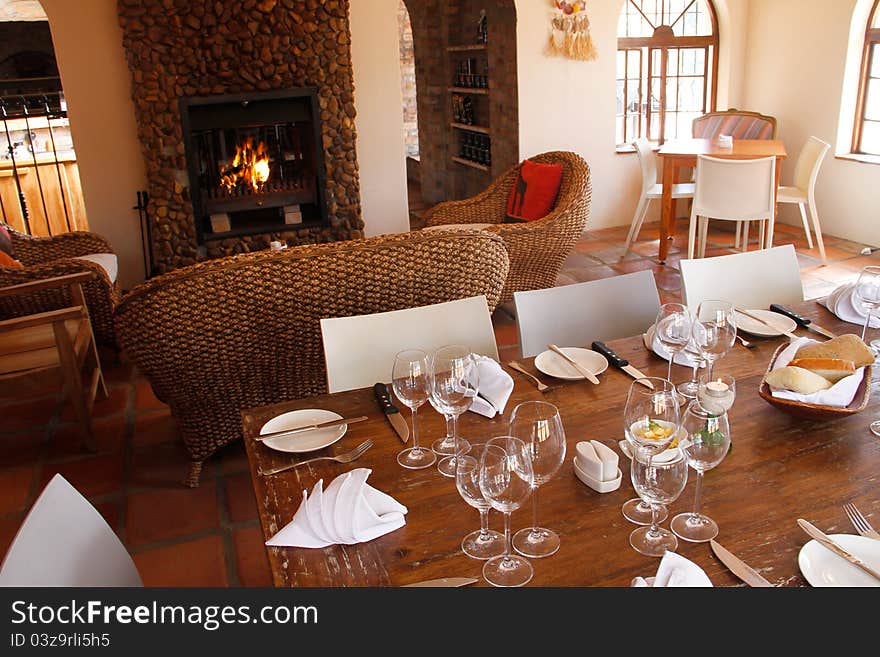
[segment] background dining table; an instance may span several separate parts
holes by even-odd
[[[371,388],[313,397],[242,411],[244,436],[263,532],[267,540],[291,520],[306,490],[323,478],[325,485],[338,475],[355,467],[372,469],[368,482],[408,507],[405,527],[368,542],[317,549],[266,548],[275,586],[396,586],[441,577],[481,577],[482,561],[471,559],[460,550],[461,537],[479,527],[478,513],[461,499],[452,479],[441,476],[435,468],[403,470],[394,457],[404,447],[378,407]],[[807,584],[798,566],[798,552],[809,539],[795,522],[803,517],[827,533],[855,533],[841,505],[853,501],[877,526],[880,503],[880,441],[867,429],[870,421],[880,416],[879,377],[872,382],[873,396],[863,412],[827,421],[802,420],[779,410],[760,398],[757,390],[773,353],[786,338],[753,338],[758,345],[750,350],[737,343],[715,367],[715,373],[734,375],[738,394],[730,415],[732,448],[722,463],[705,475],[703,511],[718,522],[721,534],[715,539],[777,586],[801,586]],[[461,436],[481,440],[506,433],[509,414],[518,402],[541,398],[559,407],[566,433],[567,456],[556,476],[540,488],[539,523],[561,535],[561,549],[549,558],[533,559],[534,577],[528,586],[629,586],[635,576],[654,576],[660,559],[645,557],[629,547],[629,533],[636,527],[621,515],[621,504],[635,496],[629,474],[629,462],[617,445],[623,437],[623,406],[632,378],[612,366],[599,376],[600,384],[552,379],[535,370],[532,358],[520,361],[552,387],[542,395],[527,378],[505,366],[516,385],[503,415],[488,419],[467,411],[460,419]],[[283,412],[307,408],[329,409],[346,417],[367,415],[370,419],[350,426],[341,441],[316,453],[293,455],[276,452],[254,440],[265,421]],[[578,441],[599,440],[620,454],[621,488],[601,495],[575,477],[572,462]],[[679,541],[678,553],[700,565],[716,587],[742,584],[712,553],[709,544]],[[646,348],[640,335],[608,342],[609,346],[646,374],[665,377],[667,362]],[[356,462],[344,465],[325,460],[272,476],[260,476],[257,471],[301,458],[348,451],[369,437],[376,445]],[[837,333],[859,333],[856,326],[840,321],[815,301],[789,305],[795,310]],[[428,445],[445,431],[444,419],[427,404],[419,410],[421,442]],[[692,509],[695,475],[679,499],[669,507],[669,516]],[[531,524],[531,504],[513,513],[513,531]],[[691,368],[675,365],[672,378],[677,382],[690,378]],[[502,530],[501,516],[491,511],[491,528]],[[409,410],[399,407],[409,421]],[[798,334],[815,337],[800,328]]]
[[[670,241],[675,235],[675,201],[672,197],[673,184],[678,182],[679,172],[686,167],[695,167],[698,154],[724,159],[751,159],[772,156],[776,156],[775,183],[778,191],[782,161],[788,156],[782,140],[744,140],[734,139],[730,147],[720,146],[712,139],[698,138],[667,140],[656,152],[662,163],[662,188],[660,234],[658,260],[664,265],[668,254]]]

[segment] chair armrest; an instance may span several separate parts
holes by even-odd
[[[18,233],[11,233],[13,247],[19,260],[26,266],[58,260],[97,253],[114,253],[112,247],[107,239],[100,235],[86,231],[75,231],[48,237],[41,237],[29,236]]]
[[[0,333],[46,324],[63,321],[84,319],[84,306],[73,306],[56,310],[4,320],[0,321]]]
[[[422,216],[426,226],[432,226],[448,224],[457,224],[480,223],[501,224],[504,220],[506,213],[508,195],[518,172],[518,167],[514,167],[496,180],[484,190],[475,196],[460,200],[442,202],[425,211]]]
[[[84,283],[94,277],[94,273],[89,271],[82,272],[28,282],[0,288],[0,297],[12,296],[37,292],[42,290],[55,288]]]

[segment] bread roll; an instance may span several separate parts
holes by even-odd
[[[771,371],[763,378],[771,388],[788,390],[802,394],[811,394],[831,387],[832,383],[823,377],[809,370],[792,366],[788,366]]]
[[[846,334],[822,343],[809,345],[801,348],[796,354],[796,358],[831,358],[852,361],[855,367],[870,365],[874,362],[874,355],[871,349],[857,336],[853,334]]]
[[[833,383],[837,382],[843,378],[852,374],[856,371],[856,367],[852,361],[832,358],[796,358],[789,363],[789,366],[798,367],[809,370],[827,379]]]

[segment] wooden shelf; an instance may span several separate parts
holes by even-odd
[[[490,171],[490,167],[479,163],[474,161],[469,160],[455,156],[451,157],[451,159],[454,162],[473,168],[483,171],[488,172]]]
[[[489,88],[469,87],[458,87],[452,86],[448,88],[448,92],[456,93],[469,94],[484,95],[488,95],[489,92]]]
[[[484,134],[488,135],[491,134],[490,128],[481,126],[461,123],[451,122],[450,126],[454,128],[472,132]]]
[[[483,43],[479,44],[469,44],[448,46],[447,49],[448,52],[457,52],[476,51],[487,50],[487,44]]]

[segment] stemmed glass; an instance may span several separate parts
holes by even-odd
[[[697,478],[693,512],[675,515],[670,524],[671,529],[679,537],[690,542],[706,542],[718,535],[718,524],[710,518],[700,513],[702,486],[704,472],[717,466],[725,457],[730,447],[730,431],[727,413],[715,414],[705,409],[697,399],[688,405],[681,424],[685,436],[680,440],[679,447],[684,453],[689,464],[697,473]]]
[[[679,427],[679,408],[677,391],[669,380],[655,377],[646,377],[654,389],[650,389],[634,381],[630,384],[624,411],[624,433],[633,453],[633,460],[638,449],[646,450],[648,457],[666,450],[673,443]],[[667,512],[662,505],[652,505],[640,496],[627,501],[622,508],[622,513],[626,519],[637,524],[644,525],[654,522],[662,522]]]
[[[445,416],[452,430],[453,453],[440,460],[437,466],[439,472],[445,476],[456,477],[456,453],[466,450],[467,442],[458,437],[458,417],[468,409],[477,393],[479,383],[476,362],[468,347],[460,345],[449,345],[438,348],[432,355],[429,379],[431,404]]]
[[[686,347],[690,339],[692,318],[689,311],[684,305],[677,303],[668,303],[661,306],[655,321],[655,334],[663,347],[669,354],[669,361],[666,379],[671,380],[671,373],[674,357]]]
[[[477,509],[480,514],[481,528],[466,535],[463,539],[461,545],[463,552],[472,558],[484,560],[500,555],[505,551],[504,534],[488,529],[488,519],[490,504],[485,498],[479,486],[480,458],[485,447],[485,443],[470,443],[468,447],[456,453],[456,486],[459,493],[467,504]]]
[[[704,364],[705,360],[703,353],[694,338],[695,331],[699,330],[698,323],[694,320],[691,324],[691,336],[684,350],[688,357],[692,363],[692,375],[691,379],[678,385],[677,390],[681,396],[692,399],[697,397],[699,384],[698,381],[698,372],[700,367]]]
[[[649,504],[654,512],[650,526],[637,527],[630,535],[630,544],[637,551],[648,556],[661,557],[667,550],[674,551],[678,543],[674,534],[666,529],[660,528],[657,512],[660,506],[672,503],[680,496],[687,482],[688,466],[686,459],[679,448],[670,449],[655,457],[652,450],[639,447],[633,450],[633,458],[631,462],[631,477],[633,485],[638,494]]]
[[[865,340],[866,332],[869,325],[873,312],[880,308],[880,266],[866,266],[861,272],[856,283],[855,290],[855,294],[867,311],[865,321],[860,339]],[[874,343],[872,340],[872,347]]]
[[[694,340],[707,362],[707,379],[712,380],[713,369],[714,363],[728,353],[735,341],[737,331],[733,304],[727,301],[715,300],[705,300],[698,305],[692,332]]]
[[[413,446],[400,452],[397,456],[398,463],[405,468],[414,469],[419,469],[431,466],[437,458],[432,451],[419,446],[418,437],[417,409],[427,401],[429,395],[428,360],[427,354],[420,350],[405,350],[398,353],[395,357],[392,373],[392,383],[395,394],[401,402],[412,410],[412,424]]]
[[[522,440],[509,436],[501,436],[489,440],[481,456],[479,481],[480,489],[490,506],[504,514],[504,526],[505,548],[503,554],[486,561],[483,568],[483,575],[487,582],[495,586],[504,587],[522,586],[532,579],[533,569],[528,560],[511,552],[511,542],[510,531],[511,513],[523,504],[531,492],[533,477],[531,465],[530,449]]]
[[[560,539],[557,532],[538,526],[538,489],[555,475],[564,461],[566,450],[565,433],[557,407],[549,403],[541,401],[527,401],[521,403],[514,408],[511,414],[509,430],[510,435],[523,441],[530,450],[533,478],[532,488],[533,522],[532,527],[522,529],[514,534],[512,544],[514,549],[524,556],[538,558],[552,555],[559,549]]]

